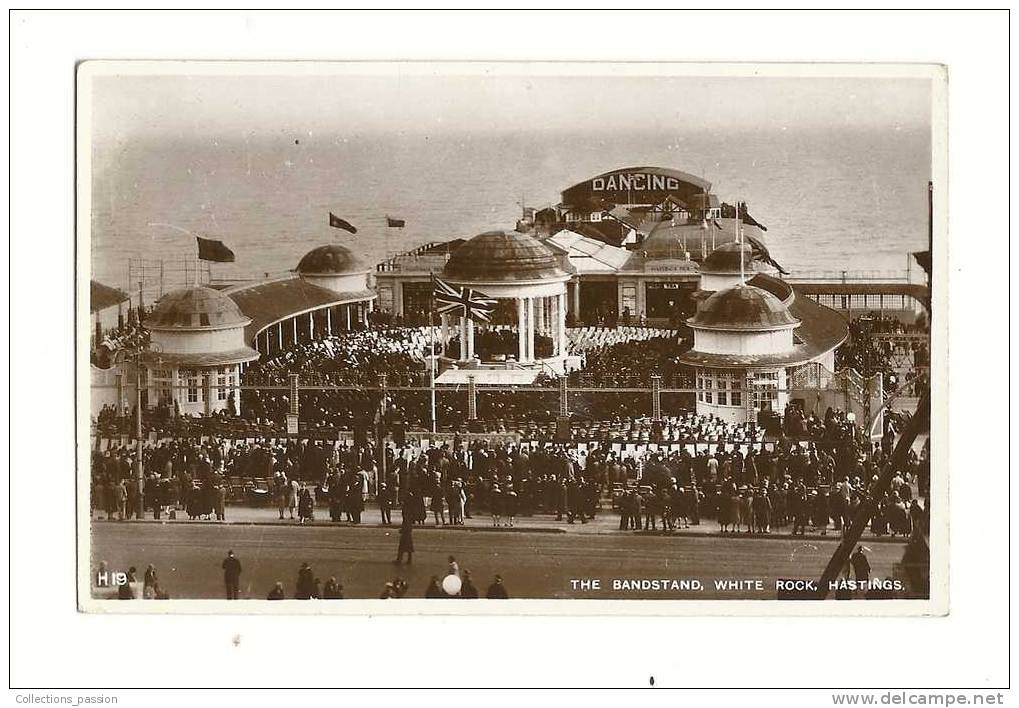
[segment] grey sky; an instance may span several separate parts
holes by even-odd
[[[94,85],[94,129],[97,139],[143,137],[239,137],[279,131],[330,133],[394,132],[439,133],[466,131],[627,131],[673,132],[722,129],[770,130],[848,126],[928,129],[930,120],[930,82],[924,79],[876,78],[619,77],[455,76],[131,76],[97,76]]]

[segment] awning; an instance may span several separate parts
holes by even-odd
[[[90,307],[90,312],[95,313],[129,300],[130,296],[121,290],[105,285],[94,280],[91,280]]]
[[[200,368],[229,365],[252,361],[259,358],[259,352],[249,347],[244,347],[238,349],[215,353],[178,353],[151,351],[147,351],[142,354],[142,360],[148,364],[158,366],[173,366],[189,368]]]

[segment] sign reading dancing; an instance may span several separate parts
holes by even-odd
[[[621,173],[596,178],[591,181],[591,191],[677,191],[680,187],[680,180],[671,176],[643,173]]]

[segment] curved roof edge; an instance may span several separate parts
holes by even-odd
[[[675,169],[655,166],[630,166],[607,171],[580,181],[560,191],[566,192],[571,190],[595,179],[622,173],[635,172],[643,172],[674,177],[683,181],[697,186],[706,191],[711,189],[712,183],[701,177]]]
[[[247,346],[224,352],[196,353],[181,353],[149,351],[143,354],[143,360],[149,364],[156,364],[195,367],[203,367],[236,364],[255,360],[260,357],[260,353],[255,349]]]
[[[246,340],[252,342],[261,331],[284,320],[313,311],[355,302],[365,302],[377,298],[376,292],[368,290],[337,292],[311,283],[298,275],[287,278],[260,282],[227,289],[226,294],[235,301],[242,312],[252,320],[245,329]]]

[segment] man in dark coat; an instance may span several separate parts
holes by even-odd
[[[465,569],[463,573],[461,589],[459,597],[463,599],[476,599],[480,596],[478,590],[472,581],[470,571]]]
[[[387,525],[391,525],[391,511],[393,504],[392,494],[388,488],[387,483],[381,483],[379,486],[378,498],[377,500],[380,508],[381,518],[381,523]]]
[[[399,534],[399,539],[398,554],[394,563],[401,564],[404,553],[407,553],[407,564],[411,563],[414,550],[412,535],[413,521],[408,514],[404,513]]]
[[[509,597],[504,585],[503,584],[501,576],[497,574],[494,578],[494,580],[487,590],[486,595],[486,599],[508,599]]]
[[[224,572],[224,579],[226,590],[226,600],[235,600],[239,598],[239,580],[242,570],[240,562],[235,556],[233,551],[229,550],[227,556],[222,563],[222,568]]]
[[[294,599],[307,600],[317,596],[313,571],[306,561],[300,567],[297,578]]]
[[[868,582],[871,568],[868,560],[862,549],[862,546],[858,546],[856,550],[852,555],[850,560],[852,565],[855,578],[857,581]]]

